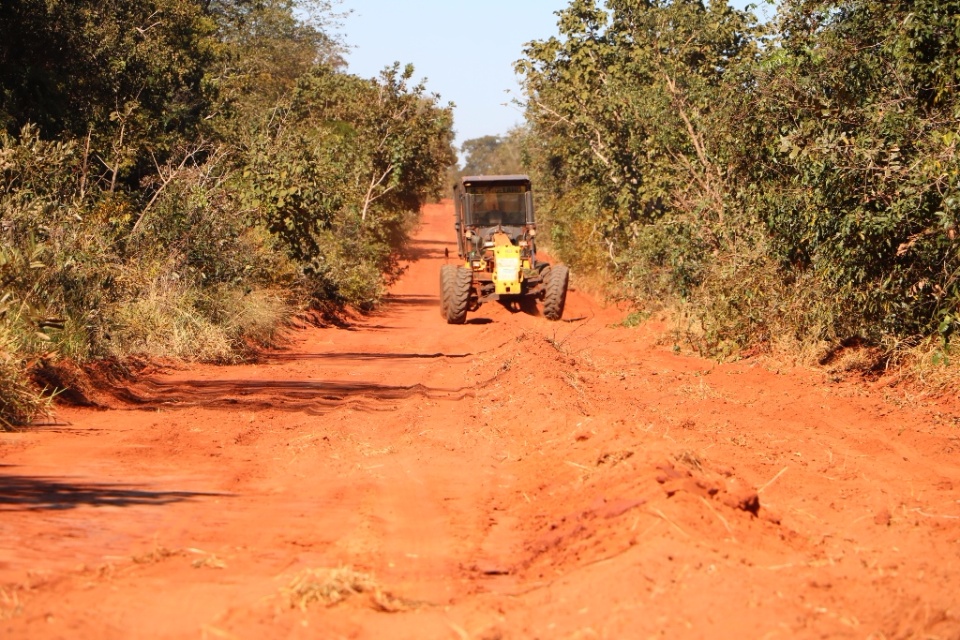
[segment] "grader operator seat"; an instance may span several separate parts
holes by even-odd
[[[490,241],[496,232],[505,232],[516,245],[524,236],[525,228],[528,223],[524,200],[522,194],[500,193],[489,192],[475,195],[473,203],[473,220],[480,236],[486,241]]]
[[[476,209],[474,213],[478,227],[486,229],[491,229],[499,227],[504,223],[504,216],[496,193],[484,193],[477,196],[475,203]]]

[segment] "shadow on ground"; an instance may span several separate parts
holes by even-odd
[[[42,477],[0,474],[0,511],[46,511],[69,510],[84,506],[101,507],[105,506],[124,507],[149,505],[160,506],[191,500],[202,497],[223,496],[229,494],[179,491],[150,491],[128,485],[90,483]]]

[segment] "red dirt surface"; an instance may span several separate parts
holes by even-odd
[[[4,638],[647,638],[959,638],[960,629],[960,412],[957,400],[933,402],[894,386],[834,380],[826,373],[755,358],[724,365],[675,352],[663,326],[623,327],[621,312],[573,290],[563,322],[554,323],[492,304],[471,315],[464,326],[447,326],[438,315],[438,273],[447,247],[454,251],[450,204],[426,207],[413,261],[380,312],[349,327],[296,330],[289,347],[243,366],[198,366],[149,376],[130,387],[129,402],[106,411],[62,407],[55,424],[0,435],[0,635]]]

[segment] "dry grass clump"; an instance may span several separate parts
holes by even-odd
[[[272,290],[260,289],[241,294],[236,290],[226,299],[227,309],[230,313],[226,326],[231,334],[253,344],[275,346],[281,331],[288,325],[294,310],[281,293]]]
[[[960,394],[960,355],[955,344],[945,344],[941,339],[931,338],[915,346],[906,349],[897,355],[894,365],[900,378],[934,395]]]
[[[868,347],[856,347],[845,350],[829,363],[827,370],[832,373],[867,373],[881,369],[886,358],[880,349]]]
[[[249,346],[271,344],[291,313],[289,305],[277,294],[268,290],[205,292],[167,280],[160,280],[151,284],[142,297],[115,308],[116,327],[113,340],[114,355],[121,356],[135,354],[151,357],[172,357],[184,360],[219,362],[236,360]]]
[[[9,329],[0,325],[0,430],[8,430],[17,425],[28,424],[38,417],[49,415],[51,404],[51,398],[46,396],[30,385],[25,364],[17,355],[15,340]]]
[[[170,549],[166,547],[158,545],[152,550],[143,554],[137,555],[130,557],[135,564],[154,564],[175,556],[183,555],[183,551],[178,549]]]
[[[292,608],[297,608],[305,612],[311,605],[332,606],[358,595],[368,595],[371,607],[381,611],[394,612],[408,608],[408,603],[384,591],[370,575],[342,567],[335,569],[307,569],[297,575],[282,592]]]

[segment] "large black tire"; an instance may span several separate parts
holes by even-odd
[[[467,311],[472,283],[473,275],[471,270],[464,267],[455,267],[451,265],[444,265],[441,269],[441,311],[448,324],[462,324],[466,321]]]
[[[441,299],[440,312],[442,317],[446,318],[448,309],[451,301],[450,294],[454,291],[455,285],[457,265],[446,264],[441,266],[440,275],[440,301]]]
[[[543,275],[545,282],[545,292],[543,302],[543,316],[552,321],[560,320],[564,310],[569,278],[568,268],[564,265],[555,265],[543,270]]]

